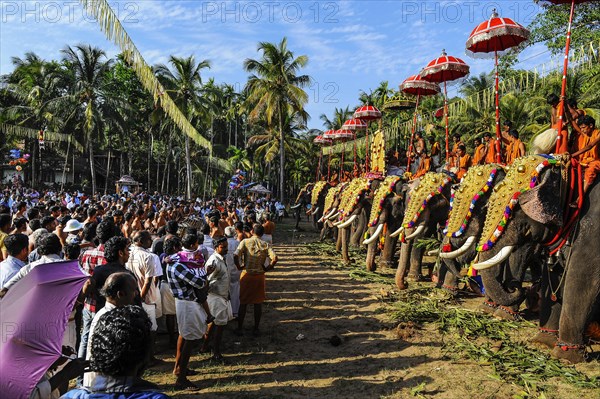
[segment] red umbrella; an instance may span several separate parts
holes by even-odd
[[[563,153],[567,151],[567,142],[566,137],[563,137],[562,130],[563,125],[564,103],[566,92],[568,65],[568,59],[570,48],[571,35],[575,4],[579,4],[596,0],[544,0],[556,4],[571,4],[568,26],[567,31],[565,53],[563,70],[561,91],[560,104],[559,102],[558,112],[557,133],[558,133],[555,153]]]
[[[422,79],[419,75],[412,75],[406,79],[399,85],[399,89],[405,93],[417,96],[414,115],[413,116],[413,124],[411,130],[410,144],[409,145],[408,154],[407,171],[410,169],[411,157],[413,146],[414,134],[416,129],[417,117],[417,113],[420,97],[425,96],[434,95],[440,92],[439,85]]]
[[[323,135],[318,135],[314,138],[313,142],[317,144],[324,145],[333,143],[332,142],[332,140],[324,137]],[[323,151],[321,147],[319,158],[317,171],[316,176],[316,181],[319,181],[319,176],[321,173],[322,160],[323,156]]]
[[[461,59],[446,54],[445,50],[443,50],[441,56],[431,61],[420,73],[421,78],[427,81],[437,83],[444,83],[444,109],[446,128],[446,160],[448,161],[449,148],[448,135],[448,117],[447,94],[447,82],[454,81],[466,77],[469,73],[469,66]]]
[[[367,124],[364,120],[360,119],[349,119],[342,125],[342,129],[347,130],[352,130],[354,131],[359,130],[363,130],[367,129],[368,125]]]
[[[356,109],[353,116],[356,119],[360,119],[368,121],[379,119],[383,116],[380,110],[374,106],[370,105],[365,105],[367,106],[362,106]],[[365,171],[369,171],[369,145],[368,128],[366,131],[366,144],[365,167]]]
[[[381,119],[382,115],[381,111],[374,106],[370,105],[365,105],[367,106],[362,106],[356,109],[353,116],[356,119],[360,119],[370,121],[368,120],[372,120]]]
[[[495,61],[495,99],[496,121],[496,162],[501,163],[501,137],[500,124],[499,91],[498,54],[518,45],[525,41],[529,38],[529,31],[519,24],[508,18],[500,18],[494,9],[489,20],[482,22],[473,30],[466,43],[466,53],[472,56],[484,54],[494,57]]]

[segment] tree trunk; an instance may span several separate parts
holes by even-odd
[[[151,139],[148,147],[148,151],[147,172],[147,186],[146,188],[149,194],[150,191],[151,177],[151,160],[152,154],[153,140],[153,136],[151,132],[150,133],[150,137]]]
[[[36,169],[38,164],[38,143],[36,139],[34,139],[33,142],[33,153],[31,169],[31,185],[34,189],[36,187],[36,183],[37,171]]]
[[[186,198],[189,199],[191,198],[192,184],[192,173],[191,162],[190,145],[190,141],[189,136],[186,135],[185,140],[186,163]]]
[[[128,161],[128,175],[132,176],[133,166],[133,155],[134,151],[132,139],[132,134],[128,135],[129,146]]]
[[[283,205],[285,198],[284,192],[285,182],[285,148],[284,141],[283,118],[283,105],[280,104],[279,111],[279,119],[280,141],[280,164],[279,195],[280,201]]]
[[[120,153],[119,172],[120,176],[119,177],[124,175],[124,161],[123,152],[121,149]]]
[[[88,142],[89,163],[90,165],[91,182],[92,188],[92,195],[96,195],[96,172],[94,162],[94,153],[93,146],[91,138]]]
[[[109,145],[108,157],[107,161],[106,176],[105,182],[104,193],[106,196],[107,192],[109,183],[109,179],[111,167],[112,150],[112,146]],[[110,137],[109,140],[110,142]]]

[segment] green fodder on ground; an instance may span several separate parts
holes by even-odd
[[[549,356],[548,351],[542,351],[529,345],[526,340],[538,326],[534,323],[526,320],[512,321],[500,320],[484,313],[464,308],[461,303],[445,291],[433,288],[430,285],[392,293],[381,299],[386,305],[385,312],[391,321],[398,324],[399,336],[403,338],[412,336],[414,330],[433,328],[442,335],[444,343],[443,350],[449,360],[457,362],[469,359],[492,368],[488,376],[521,387],[513,398],[549,398],[556,390],[557,381],[568,386],[572,393],[567,397],[600,397],[600,371],[597,366],[597,361],[577,367],[587,370],[581,371]],[[328,260],[321,263],[336,268],[348,269],[349,277],[364,282],[394,285],[393,277],[390,273],[370,272],[364,269],[365,260],[361,251],[350,251],[355,264],[340,266],[338,262]],[[313,243],[306,246],[306,250],[322,254],[328,257],[338,256],[333,245],[328,243]],[[423,396],[415,391],[412,396]]]

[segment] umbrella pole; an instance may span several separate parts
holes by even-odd
[[[495,52],[495,113],[496,135],[495,147],[496,149],[496,163],[500,164],[502,160],[501,153],[501,138],[500,119],[499,96],[499,80],[498,59],[498,55],[496,50]]]
[[[343,146],[342,151],[340,167],[340,173],[339,181],[342,182],[343,174],[344,157],[345,153],[345,141],[342,141]]]
[[[353,171],[356,176],[357,168],[357,151],[356,138],[356,134],[355,137],[353,141],[353,163],[354,163],[353,167]]]
[[[333,145],[331,144],[330,148],[328,156],[328,164],[327,181],[330,181],[330,170],[331,156],[332,148],[331,148]]]
[[[556,149],[555,153],[563,153],[568,151],[567,146],[567,138],[563,136],[563,118],[565,105],[565,101],[568,67],[568,60],[570,48],[572,24],[575,6],[575,0],[572,0],[570,13],[567,33],[566,42],[564,62],[562,81],[560,102],[558,108],[557,136]]]
[[[414,135],[416,130],[417,116],[418,107],[420,98],[420,95],[417,95],[416,103],[413,118],[413,123],[411,131],[410,141],[409,143],[408,154],[407,171],[410,171],[411,157],[413,149],[413,145]]]
[[[323,150],[321,147],[319,157],[318,166],[316,174],[316,180],[314,181],[319,181],[319,177],[321,169],[323,154]]]
[[[369,128],[369,124],[367,121],[366,136],[366,143],[365,147],[366,151],[365,156],[365,172],[368,172],[369,170],[369,134],[368,132]]]
[[[444,82],[444,104],[445,126],[445,138],[446,158],[446,162],[448,162],[449,158],[449,132],[448,111],[447,86],[447,82]]]

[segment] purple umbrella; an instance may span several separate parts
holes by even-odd
[[[62,342],[69,317],[77,297],[88,277],[80,268],[77,261],[67,261],[43,264],[36,267],[9,290],[5,297],[0,302],[0,323],[1,327],[0,358],[0,391],[3,397],[19,399],[29,397],[33,389],[50,366],[61,356]]]

